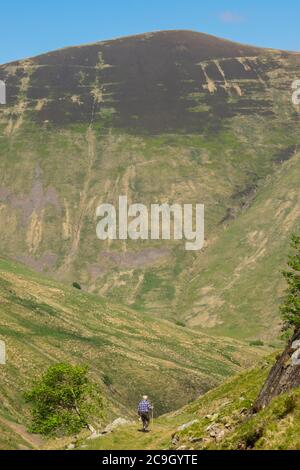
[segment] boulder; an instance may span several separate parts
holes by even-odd
[[[92,434],[92,435],[88,437],[88,440],[94,440],[101,437],[102,435],[103,437],[103,433],[99,433],[95,432],[93,433]]]
[[[184,430],[188,428],[199,421],[200,420],[196,419],[194,420],[189,422],[178,427],[177,431],[179,432]]]
[[[111,433],[114,430],[121,426],[123,426],[131,423],[127,420],[123,418],[117,418],[117,419],[113,421],[113,422],[106,426],[106,427],[103,432],[105,434]]]
[[[296,350],[300,349],[300,340],[296,340],[292,342],[291,347],[292,351],[296,351]]]
[[[206,428],[206,432],[208,432],[209,436],[217,441],[221,441],[224,436],[226,432],[226,430],[221,423],[214,423],[212,424]]]
[[[297,366],[300,365],[300,346],[299,349],[295,350],[296,351],[292,354],[291,359],[291,363],[293,366]]]
[[[218,419],[219,415],[217,414],[209,414],[205,416],[205,418],[211,421],[214,421]]]
[[[191,443],[203,442],[204,439],[201,437],[190,437],[189,440]]]

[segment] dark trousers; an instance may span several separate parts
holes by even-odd
[[[143,430],[147,430],[148,427],[150,423],[150,414],[148,413],[140,413],[140,416],[142,420],[143,426]]]

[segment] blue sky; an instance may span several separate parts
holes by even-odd
[[[0,64],[16,59],[27,57],[58,48],[144,32],[169,29],[189,29],[205,32],[244,43],[269,47],[300,51],[300,0],[239,0],[213,0],[88,0],[11,0],[0,4]]]

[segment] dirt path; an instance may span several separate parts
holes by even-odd
[[[19,424],[14,422],[9,421],[2,417],[0,417],[0,422],[10,429],[19,436],[28,444],[35,449],[41,449],[43,445],[44,441],[43,440],[40,436],[31,434],[27,432],[25,426]]]

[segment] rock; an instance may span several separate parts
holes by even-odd
[[[95,428],[90,424],[88,424],[88,428],[92,434],[96,432]]]
[[[300,340],[295,340],[294,342],[293,340],[291,347],[292,351],[297,351],[295,350],[300,349]]]
[[[244,414],[248,413],[248,408],[244,408],[246,407],[242,408],[238,413],[241,415],[245,415]]]
[[[291,356],[293,349],[297,346],[300,341],[300,328],[298,328],[289,342],[287,346],[277,361],[272,368],[255,402],[251,411],[255,414],[269,404],[274,397],[291,390],[300,386],[300,362],[298,362],[300,355],[298,352],[300,348],[297,348]]]
[[[291,359],[291,363],[293,366],[297,366],[300,365],[300,346],[299,349],[298,349],[292,354]],[[295,342],[296,344],[296,341]]]
[[[74,450],[75,449],[75,445],[73,444],[69,444],[67,448],[69,450]]]
[[[203,438],[201,437],[190,437],[189,440],[192,444],[193,443],[202,442],[203,440]]]
[[[203,438],[202,440],[202,444],[205,445],[210,443],[211,442],[210,438]]]
[[[172,442],[171,440],[172,444],[173,445],[179,444],[178,443],[179,441],[179,437],[176,435],[172,437]]]
[[[225,434],[225,430],[219,430],[221,431],[217,434],[216,439],[216,441],[219,442],[224,438]]]
[[[244,442],[239,442],[237,446],[237,449],[240,450],[246,450],[246,446]]]
[[[87,440],[94,440],[103,436],[103,433],[100,433],[94,432],[92,435],[87,438]]]
[[[188,428],[199,421],[200,420],[196,419],[194,420],[189,422],[180,426],[181,427],[178,427],[177,431],[179,432],[184,430]]]
[[[214,421],[218,419],[219,415],[217,414],[209,414],[205,416],[205,418],[211,420],[209,421]]]
[[[111,433],[114,430],[121,426],[123,426],[131,423],[127,420],[123,418],[117,418],[117,419],[113,421],[113,422],[106,426],[106,427],[103,432],[105,434]]]
[[[213,428],[214,424],[210,424],[206,429],[205,427],[205,431],[208,432]]]
[[[206,428],[206,430],[209,434],[210,437],[215,439],[218,440],[222,439],[223,438],[225,434],[225,430],[221,424],[219,423],[214,423],[212,424]]]

